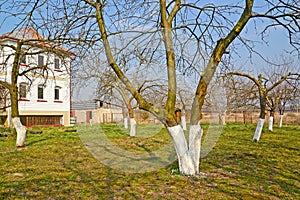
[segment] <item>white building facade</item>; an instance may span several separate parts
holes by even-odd
[[[71,93],[70,84],[71,64],[72,60],[71,58],[74,54],[60,47],[55,47],[57,51],[49,51],[49,42],[47,46],[40,42],[37,46],[35,42],[33,46],[25,45],[24,46],[26,53],[21,59],[18,79],[19,105],[19,112],[22,124],[27,126],[44,125],[65,126],[70,125]],[[0,80],[10,83],[14,59],[15,50],[9,46],[16,46],[18,41],[22,39],[23,40],[38,39],[43,38],[35,31],[27,27],[8,34],[0,35]],[[2,102],[0,114],[9,126],[10,120],[10,98],[8,92],[8,96],[2,97]]]

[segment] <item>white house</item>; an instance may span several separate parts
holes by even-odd
[[[72,57],[74,57],[73,53],[53,43],[48,42],[33,29],[26,27],[0,36],[0,80],[10,82],[10,77],[16,51],[11,46],[16,46],[18,41],[29,41],[22,47],[26,53],[21,60],[19,75],[30,70],[30,72],[18,77],[19,105],[19,110],[21,122],[26,126],[41,125],[70,125],[70,111],[71,101],[70,78]],[[0,114],[2,121],[10,122],[10,99],[9,94],[2,91],[5,95],[0,96]],[[42,66],[45,68],[38,68]]]

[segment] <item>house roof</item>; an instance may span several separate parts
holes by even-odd
[[[72,104],[72,110],[95,110],[99,108],[103,107],[104,103],[106,105],[109,105],[111,109],[115,108],[119,109],[123,107],[119,105],[106,102],[96,99],[92,99],[94,100],[77,101],[73,101]]]
[[[0,39],[9,38],[9,39],[18,40],[28,40],[33,39],[42,40],[46,39],[36,31],[29,27],[23,27],[25,28],[18,29],[8,33],[1,35],[0,34]]]
[[[48,39],[44,37],[35,30],[29,27],[25,27],[10,32],[2,35],[0,35],[0,40],[3,39],[7,39],[19,41],[17,40],[28,40],[28,43],[34,45],[40,46],[46,48],[51,48],[55,47],[58,50],[62,52],[66,53],[70,55],[76,55],[73,52],[48,40]]]
[[[93,100],[88,100],[86,101],[78,101],[72,102],[72,110],[96,110],[98,107],[97,102],[96,102]]]

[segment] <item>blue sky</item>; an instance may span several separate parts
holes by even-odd
[[[273,29],[269,34],[268,40],[270,45],[264,45],[266,44],[261,45],[257,42],[256,50],[262,53],[266,58],[271,60],[279,57],[283,54],[285,50],[290,50],[291,48],[288,41],[287,35],[282,28]],[[235,64],[238,68],[242,67],[247,70],[253,71],[255,73],[260,73],[261,69],[268,66],[259,56],[254,56],[252,64],[248,59],[247,61],[248,53],[242,49],[237,49],[241,53],[241,57],[236,59],[236,63]],[[12,30],[13,27],[17,24],[17,20],[13,18],[7,18],[4,22],[4,14],[0,12],[0,34],[6,33]],[[249,39],[260,40],[257,34],[260,30],[255,31],[250,22],[247,27],[247,32],[246,30],[241,33]],[[90,94],[79,95],[84,96],[88,98],[92,98],[93,94],[88,92]],[[299,58],[295,56],[295,60],[299,63]],[[85,91],[87,90],[82,90]]]

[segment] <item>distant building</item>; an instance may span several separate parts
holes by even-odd
[[[123,121],[123,115],[121,106],[111,104],[98,100],[91,100],[89,101],[82,101],[72,102],[72,115],[73,117],[74,115],[76,124],[91,124],[110,123],[118,123]]]
[[[0,80],[10,82],[10,77],[14,60],[15,51],[10,46],[16,46],[18,41],[23,40],[32,40],[31,46],[29,42],[25,47],[27,52],[22,58],[20,66],[20,74],[26,70],[39,67],[40,66],[47,66],[47,75],[46,79],[39,74],[37,69],[30,72],[25,76],[19,76],[18,80],[19,100],[19,110],[21,121],[25,126],[42,125],[70,125],[70,95],[70,81],[71,57],[75,55],[71,52],[53,43],[44,43],[45,39],[34,30],[30,28],[26,27],[0,36]],[[10,101],[9,92],[4,92],[3,87],[0,96],[0,123],[4,121],[10,122]],[[47,51],[53,47],[54,51]]]

